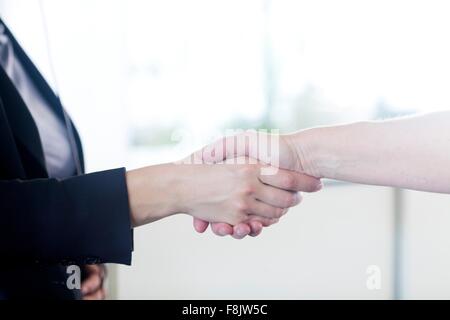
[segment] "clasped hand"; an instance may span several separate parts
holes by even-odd
[[[276,162],[277,168],[259,156],[252,145],[247,145],[242,149],[222,150],[222,141],[217,142],[217,148],[224,152],[207,154],[204,149],[192,155],[198,161],[173,163],[147,167],[127,172],[126,177],[129,197],[131,226],[135,227],[147,224],[178,213],[186,213],[195,218],[194,225],[197,232],[204,232],[211,222],[213,232],[220,236],[231,235],[236,238],[242,238],[248,235],[257,236],[264,226],[270,226],[286,213],[289,208],[300,203],[301,199],[300,191],[313,192],[321,189],[321,183],[319,179],[303,174],[298,159],[285,139],[280,139],[280,162]]]
[[[289,141],[289,136],[277,136],[279,148],[275,151],[279,154],[272,154],[267,157],[267,153],[263,153],[263,160],[257,148],[259,133],[248,132],[237,136],[225,137],[193,154],[190,158],[199,159],[204,163],[217,164],[241,156],[249,156],[262,161],[268,158],[268,162],[276,156],[277,158],[276,164],[283,169],[275,170],[273,175],[257,175],[257,170],[261,171],[261,167],[257,168],[246,167],[247,169],[254,170],[260,182],[264,184],[262,196],[255,193],[254,201],[258,204],[258,209],[264,209],[276,214],[270,219],[261,215],[261,211],[255,210],[251,207],[244,207],[251,212],[246,221],[235,224],[230,224],[225,221],[211,223],[212,231],[219,236],[225,236],[230,235],[237,239],[242,239],[248,235],[253,236],[259,235],[263,228],[278,222],[279,218],[287,212],[289,208],[300,203],[302,198],[300,192],[317,192],[323,187],[320,180],[302,173],[302,167],[295,149]],[[210,221],[195,217],[194,222],[194,229],[201,234],[207,230]],[[244,141],[240,149],[235,147],[238,140]],[[250,187],[249,192],[254,191]],[[256,135],[250,138],[249,135]]]

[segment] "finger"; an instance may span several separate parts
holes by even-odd
[[[255,221],[261,223],[263,227],[268,227],[279,222],[279,220],[280,219],[276,218],[271,219],[253,215],[249,217],[249,222]],[[284,209],[282,214],[285,215],[288,211],[290,209]]]
[[[250,203],[248,207],[248,213],[252,215],[259,216],[263,218],[271,219],[283,217],[284,209],[279,207],[276,207],[256,199],[253,199]]]
[[[235,226],[234,225],[232,237],[239,240],[244,238],[251,233],[251,228],[248,224],[244,223],[241,223]]]
[[[83,267],[86,273],[90,274],[92,273],[99,272],[99,270],[98,265],[84,265]]]
[[[98,273],[100,276],[102,280],[107,276],[107,269],[105,265],[103,264],[95,264],[93,265],[85,265],[84,267],[85,271],[89,276],[89,274]]]
[[[255,237],[261,234],[263,227],[262,223],[258,221],[254,220],[256,221],[250,221],[249,223],[251,231],[249,235],[253,237]]]
[[[201,220],[197,218],[194,218],[193,222],[194,228],[198,233],[204,233],[207,229],[209,225],[209,223],[205,221]]]
[[[294,191],[313,192],[319,191],[322,187],[321,180],[304,174],[292,171],[280,169],[275,174],[269,175],[260,175],[259,180],[265,184],[270,185],[277,188]]]
[[[212,223],[211,226],[211,228],[214,234],[221,237],[234,234],[233,233],[233,226],[230,225],[226,223]]]
[[[102,278],[98,272],[93,272],[95,273],[89,274],[89,275],[83,282],[81,286],[81,291],[83,295],[87,295],[100,289],[102,285]]]
[[[256,190],[255,195],[256,199],[269,205],[275,207],[284,209],[285,208],[289,208],[297,205],[301,202],[302,198],[300,194],[296,192],[288,191],[277,188],[267,185],[261,184],[261,186]],[[278,214],[270,215],[260,215],[270,218],[279,218],[283,215],[278,212]]]

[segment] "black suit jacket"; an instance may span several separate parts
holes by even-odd
[[[71,298],[76,297],[77,293],[66,288],[66,265],[77,264],[117,263],[130,264],[132,248],[132,232],[130,224],[128,199],[124,168],[89,174],[84,174],[84,167],[81,143],[77,132],[58,99],[37,69],[8,30],[5,31],[13,42],[15,52],[37,87],[62,121],[66,124],[78,173],[63,180],[49,178],[46,169],[43,150],[36,125],[22,98],[3,68],[0,65],[0,297],[14,297],[27,296],[32,297]]]

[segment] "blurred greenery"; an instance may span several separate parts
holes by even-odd
[[[148,126],[136,128],[132,130],[130,142],[132,146],[155,146],[174,145],[178,143],[171,138],[173,134],[179,126],[178,124],[174,124],[170,126],[158,126],[160,127],[152,126]]]
[[[290,108],[290,115],[284,123],[280,123],[280,127],[285,131],[293,131],[310,127],[315,126],[329,124],[339,121],[341,117],[339,113],[335,111],[338,109],[330,102],[325,100],[321,94],[319,89],[309,84],[294,100]]]
[[[310,127],[322,125],[328,125],[348,120],[349,112],[350,111],[340,108],[324,98],[319,89],[309,84],[283,110],[277,105],[267,109],[258,119],[250,119],[242,117],[235,117],[224,123],[219,129],[224,132],[227,129],[243,129],[266,130],[279,129],[281,133],[290,132]],[[172,139],[173,134],[178,128],[182,127],[180,123],[174,123],[173,125],[167,126],[152,126],[136,128],[132,129],[131,143],[133,146],[146,147],[155,146],[174,145],[178,143]],[[374,104],[372,116],[367,119],[383,119],[402,116],[414,113],[413,109],[400,111],[381,98]],[[281,113],[282,117],[278,117]]]

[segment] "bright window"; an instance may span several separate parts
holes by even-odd
[[[450,106],[449,86],[450,82],[450,24],[447,1],[369,1],[207,0],[128,0],[82,0],[78,1],[42,0],[46,15],[52,60],[63,100],[78,124],[84,138],[88,156],[97,164],[90,167],[96,169],[125,153],[127,158],[119,160],[134,164],[140,162],[129,159],[148,158],[172,147],[180,135],[192,137],[183,152],[168,153],[157,159],[166,160],[193,149],[229,128],[275,128],[288,131],[310,126],[362,119],[372,119],[419,111],[430,111]],[[0,6],[26,48],[43,70],[49,69],[42,30],[37,0],[0,0]],[[113,136],[116,150],[99,159],[97,147]],[[99,132],[97,126],[99,116],[104,124],[106,133]]]

